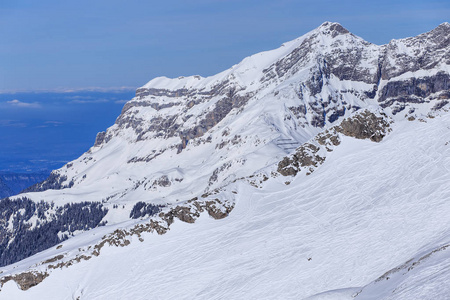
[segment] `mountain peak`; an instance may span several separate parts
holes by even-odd
[[[443,34],[447,35],[450,34],[450,23],[446,22],[444,22],[437,26],[432,32],[440,32],[438,33]]]
[[[325,34],[330,35],[333,37],[334,37],[341,34],[347,34],[350,32],[340,24],[336,22],[329,22],[327,21],[320,25],[317,30],[322,33]]]
[[[450,31],[450,23],[446,22],[440,24],[435,28],[430,31],[431,32],[446,32]]]
[[[446,22],[439,24],[436,28],[435,28],[428,32],[426,32],[416,37],[412,37],[412,39],[416,39],[419,38],[419,40],[425,39],[433,43],[439,48],[447,49],[448,45],[448,40],[450,36],[450,23]]]

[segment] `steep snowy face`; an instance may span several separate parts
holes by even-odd
[[[378,66],[383,48],[369,43],[353,35],[337,23],[324,23],[320,27],[297,39],[284,44],[278,49],[250,56],[228,70],[211,77],[203,78],[199,76],[181,77],[176,79],[156,78],[137,90],[136,97],[125,105],[115,124],[105,132],[98,134],[94,147],[79,159],[56,171],[51,181],[37,189],[79,187],[90,190],[93,200],[106,199],[110,201],[143,198],[163,203],[186,199],[211,190],[243,176],[247,176],[265,166],[275,162],[323,129],[333,124],[343,117],[373,102],[379,75]],[[93,190],[100,182],[109,189],[100,189],[102,193]]]
[[[377,69],[380,52],[380,47],[367,42],[349,32],[338,23],[323,23],[318,29],[313,31],[305,37],[301,44],[290,53],[277,61],[269,68],[265,70],[265,78],[271,78],[276,77],[286,79],[297,73],[308,66],[316,69],[309,70],[319,72],[327,77],[333,75],[340,80],[349,80],[371,84],[377,82]],[[317,92],[317,89],[313,89],[312,93]]]
[[[172,203],[189,199],[222,186],[238,178],[250,175],[263,167],[274,163],[322,130],[328,128],[361,108],[372,106],[384,108],[389,114],[414,119],[447,105],[449,96],[449,46],[450,26],[447,22],[433,30],[415,37],[391,41],[388,45],[378,46],[367,42],[351,33],[339,24],[327,22],[316,29],[274,50],[253,55],[227,70],[211,77],[190,76],[173,79],[162,77],[156,78],[137,90],[135,98],[128,102],[112,127],[98,135],[94,146],[80,158],[53,172],[47,181],[34,187],[28,191],[47,191],[46,199],[64,198],[66,202],[77,201],[78,192],[66,193],[64,197],[54,190],[65,188],[81,192],[91,201],[130,203],[142,199],[160,204]]]
[[[136,141],[158,137],[168,138],[176,136],[181,138],[180,148],[184,148],[189,140],[202,136],[226,117],[234,110],[238,110],[250,102],[255,101],[274,93],[274,89],[290,87],[285,93],[295,92],[300,99],[300,104],[310,104],[302,98],[313,97],[322,102],[322,97],[315,97],[322,92],[323,84],[330,84],[330,77],[335,77],[340,80],[351,80],[369,83],[376,83],[379,48],[351,34],[338,23],[325,23],[319,28],[296,40],[285,44],[279,49],[262,53],[246,58],[239,64],[224,72],[208,78],[197,76],[176,79],[156,78],[137,91],[136,98],[126,104],[116,123],[118,129],[134,128]],[[110,139],[118,132],[111,131],[100,135],[97,144]],[[278,102],[284,104],[289,97],[283,97]],[[321,123],[312,123],[321,127],[326,123],[322,119]]]
[[[269,176],[260,170],[272,167],[274,174],[292,176],[304,170],[309,174],[322,164],[327,156],[340,142],[340,135],[365,138],[378,142],[389,132],[392,118],[399,121],[420,119],[448,105],[450,96],[449,77],[449,24],[445,23],[430,32],[411,38],[391,41],[388,45],[378,46],[367,42],[351,33],[339,24],[326,22],[316,29],[274,50],[253,55],[227,70],[210,77],[193,76],[171,79],[163,77],[155,78],[137,90],[135,97],[125,105],[115,124],[97,136],[94,146],[79,158],[54,171],[47,180],[27,190],[23,198],[15,197],[5,210],[5,237],[0,243],[7,248],[14,236],[24,233],[11,227],[15,219],[24,221],[35,234],[41,236],[42,222],[49,221],[58,238],[72,235],[107,222],[112,225],[161,212],[165,223],[172,223],[174,218],[193,222],[192,210],[197,215],[206,210],[212,217],[223,218],[231,210],[238,196],[223,188],[245,179],[257,186]],[[57,216],[74,210],[83,220],[83,228],[61,225]],[[95,222],[84,217],[93,207],[97,210]],[[22,209],[26,212],[19,216],[11,207]],[[163,233],[168,228],[154,227]],[[53,201],[57,207],[49,205]]]
[[[47,191],[46,199],[62,198],[67,202],[77,202],[79,191],[90,201],[101,201],[125,205],[141,200],[164,204],[187,200],[249,175],[266,166],[277,162],[283,157],[324,129],[328,128],[359,109],[371,106],[384,108],[389,114],[414,119],[447,105],[449,96],[449,50],[450,26],[447,22],[433,30],[415,37],[391,41],[388,45],[378,46],[367,42],[351,33],[339,24],[327,22],[316,29],[295,40],[286,43],[277,49],[256,54],[227,70],[211,77],[190,76],[171,79],[163,77],[155,78],[137,90],[135,98],[128,102],[112,127],[98,135],[94,146],[80,158],[55,171],[47,181],[28,191]],[[75,193],[66,193],[63,198],[56,190],[69,187]]]

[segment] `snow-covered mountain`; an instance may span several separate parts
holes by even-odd
[[[448,278],[450,231],[450,154],[450,23],[444,23],[427,33],[378,46],[367,42],[349,32],[339,24],[326,22],[316,29],[276,49],[251,56],[226,71],[210,77],[156,78],[137,90],[136,97],[127,103],[113,126],[98,134],[94,146],[79,158],[52,172],[48,179],[21,194],[0,201],[0,228],[1,298],[92,299],[129,298],[191,299],[302,298],[316,294],[312,299],[407,299],[425,289],[424,299],[448,296],[448,286],[441,286]]]

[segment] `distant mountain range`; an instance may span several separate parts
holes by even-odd
[[[16,195],[25,189],[33,185],[46,179],[50,172],[28,173],[18,173],[4,172],[0,172],[0,198],[4,198],[10,196]]]

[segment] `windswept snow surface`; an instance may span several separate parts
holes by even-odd
[[[145,233],[141,243],[135,237],[128,247],[104,247],[100,256],[66,268],[54,270],[42,283],[25,291],[20,291],[13,281],[6,282],[0,293],[0,299],[304,299],[352,299],[364,286],[369,285],[354,299],[448,299],[449,291],[449,248],[437,253],[402,277],[393,281],[387,280],[378,285],[379,298],[370,293],[371,283],[386,272],[415,257],[419,258],[433,249],[450,242],[450,113],[420,122],[398,121],[393,124],[393,131],[379,143],[344,137],[341,144],[327,157],[327,161],[308,177],[301,173],[295,177],[277,177],[264,182],[262,190],[239,181],[232,188],[237,191],[235,208],[227,218],[216,221],[204,214],[193,225],[177,220],[165,235]],[[91,243],[92,233],[87,232],[65,242],[60,254],[70,248],[83,247]],[[39,261],[35,256],[4,269],[7,273]]]

